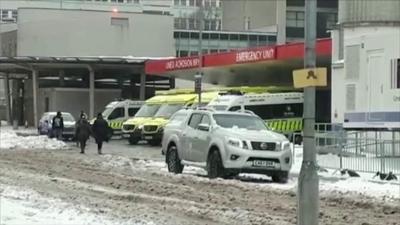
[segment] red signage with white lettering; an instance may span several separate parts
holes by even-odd
[[[252,48],[228,52],[205,55],[203,55],[202,63],[203,63],[202,67],[211,67],[226,66],[240,64],[259,62],[271,60],[277,60],[300,59],[304,58],[304,43],[290,43],[290,44],[271,46]],[[162,75],[174,71],[191,69],[199,67],[200,58],[196,57],[186,57],[161,60],[150,60],[145,63],[145,70],[146,74]],[[331,39],[319,39],[316,44],[316,48],[317,56],[327,56],[331,55]]]
[[[169,61],[166,63],[165,68],[167,70],[172,70],[185,69],[199,67],[199,65],[200,61],[198,57],[196,58],[180,58]]]
[[[170,71],[186,69],[198,68],[200,63],[199,57],[183,57],[181,58],[168,59],[158,60],[151,60],[146,62],[145,67],[145,72],[148,74],[155,74],[164,73]]]
[[[268,60],[275,59],[275,46],[270,47],[266,47],[249,49],[229,52],[220,54],[208,55],[204,58],[204,66],[208,67],[211,66],[222,66],[226,65],[246,63],[263,61]]]

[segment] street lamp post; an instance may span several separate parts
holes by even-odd
[[[199,34],[198,56],[199,62],[198,72],[195,76],[195,91],[197,92],[198,96],[198,106],[202,105],[201,104],[201,100],[202,72],[202,67],[203,63],[202,56],[202,36],[204,24],[204,15],[203,8],[204,4],[203,0],[200,0],[199,8],[198,13]]]
[[[298,180],[298,225],[318,225],[319,207],[319,183],[317,169],[315,139],[315,86],[314,86],[304,88],[304,133],[303,137],[304,142],[303,149],[303,160],[300,173]],[[316,12],[317,4],[317,0],[305,0],[305,54],[304,67],[307,69],[315,69],[316,65],[316,55],[315,51],[316,37],[316,23],[317,17]]]

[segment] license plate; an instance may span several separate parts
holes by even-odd
[[[154,138],[151,136],[145,136],[144,139],[147,140],[152,140]]]
[[[270,161],[260,160],[254,160],[253,162],[253,166],[256,167],[269,167],[274,166],[274,162]]]
[[[122,137],[125,138],[129,138],[131,136],[128,134],[123,134]]]

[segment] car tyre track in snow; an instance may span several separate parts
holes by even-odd
[[[167,173],[165,168],[146,166],[141,161],[112,155],[101,156],[93,155],[81,155],[75,151],[21,150],[0,151],[0,183],[4,184],[30,188],[48,197],[57,198],[76,204],[81,204],[92,209],[96,213],[102,214],[125,221],[134,218],[141,220],[149,220],[157,224],[275,224],[283,225],[296,223],[296,194],[290,190],[278,190],[271,187],[254,185],[254,183],[220,179],[212,180],[195,175],[186,173],[178,175]],[[320,224],[361,224],[365,223],[374,224],[400,224],[400,206],[395,203],[380,202],[363,196],[348,197],[338,193],[327,194],[321,195],[321,203]],[[114,158],[119,161],[113,163]]]

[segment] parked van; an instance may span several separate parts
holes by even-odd
[[[122,125],[129,117],[133,117],[144,103],[143,101],[123,100],[119,101],[115,101],[111,102],[106,106],[104,112],[103,110],[102,114],[104,118],[112,129],[112,134],[121,134]],[[93,123],[95,119],[91,119],[91,123]]]

